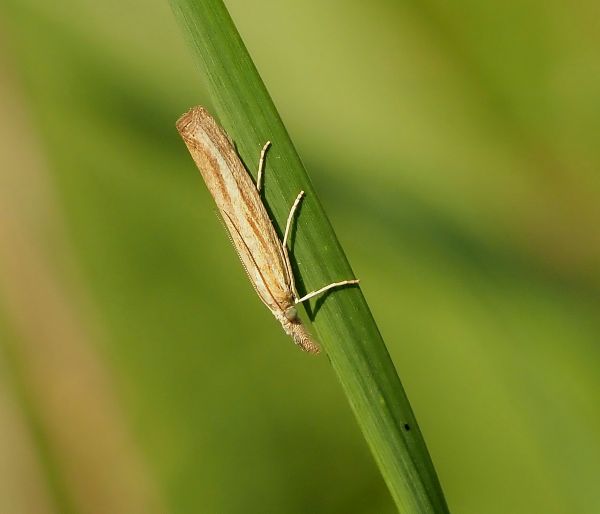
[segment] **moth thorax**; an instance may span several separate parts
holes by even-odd
[[[290,306],[284,311],[284,315],[287,320],[293,323],[298,323],[300,320],[298,314],[298,312],[295,306]]]

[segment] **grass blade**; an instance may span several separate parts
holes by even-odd
[[[301,189],[307,193],[298,217],[298,225],[293,242],[293,255],[300,294],[332,282],[353,277],[352,271],[273,103],[226,9],[221,0],[171,0],[172,7],[196,53],[220,122],[234,140],[241,158],[250,170],[256,170],[260,149],[267,139],[273,142],[267,161],[265,184],[266,202],[280,233],[292,201]],[[392,361],[360,289],[355,287],[337,291],[313,302],[307,308],[319,340],[327,353],[399,510],[412,513],[444,513],[448,511],[442,491],[421,433]]]

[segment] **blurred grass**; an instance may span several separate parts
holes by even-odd
[[[462,1],[453,5],[380,2],[367,11],[362,3],[227,2],[326,205],[400,371],[439,472],[452,511],[468,513],[586,513],[600,510],[596,479],[600,460],[597,363],[599,335],[598,196],[600,73],[596,2],[476,3]],[[60,217],[73,248],[65,250],[47,221],[38,219],[31,229],[60,280],[72,259],[82,267],[81,281],[104,333],[93,346],[107,363],[123,408],[123,418],[171,512],[246,512],[255,505],[267,512],[394,512],[393,506],[325,361],[316,361],[309,370],[255,298],[215,218],[200,178],[193,174],[172,127],[173,117],[200,100],[188,73],[192,65],[166,3],[49,3],[9,0],[2,3],[3,51],[10,54],[50,171],[47,180],[55,185]],[[232,297],[245,316],[223,315]],[[490,87],[507,108],[490,105]],[[257,334],[255,344],[240,344],[247,333]],[[485,70],[484,82],[468,71],[475,67]],[[2,126],[11,131],[12,117],[2,116]],[[21,171],[18,162],[0,171]]]

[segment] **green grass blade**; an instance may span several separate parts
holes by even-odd
[[[267,158],[264,189],[267,204],[280,234],[293,199],[301,189],[307,193],[300,210],[293,240],[293,255],[300,294],[331,282],[353,277],[353,273],[271,99],[224,5],[221,0],[170,0],[173,8],[195,50],[219,120],[235,142],[240,156],[250,170],[256,170],[260,149],[266,140],[274,142]],[[448,511],[442,491],[425,444],[398,376],[372,315],[359,288],[352,287],[335,291],[311,304],[308,308],[316,334],[328,355],[399,510],[404,513],[443,513]]]

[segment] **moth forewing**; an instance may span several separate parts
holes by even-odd
[[[267,268],[263,267],[262,269],[254,258],[256,252],[256,248],[252,249],[248,247],[246,241],[239,232],[237,227],[226,212],[223,218],[233,244],[247,274],[256,292],[265,305],[277,316],[277,312],[284,309],[284,305],[294,301],[289,296],[289,288],[281,287],[281,285],[286,283],[287,276],[281,278],[279,266],[275,266],[274,270],[272,265]],[[273,285],[273,277],[277,277]]]
[[[201,107],[196,107],[183,115],[177,123],[177,127],[202,175],[207,186],[227,227],[234,245],[261,299],[271,308],[276,307],[286,296],[289,291],[289,282],[281,245],[251,177],[241,162],[228,137],[211,116]]]
[[[206,183],[228,230],[232,242],[257,293],[296,344],[308,352],[317,353],[320,349],[313,341],[298,317],[295,306],[300,301],[296,292],[286,244],[291,219],[303,193],[299,194],[290,212],[282,245],[277,235],[259,194],[262,166],[268,144],[263,148],[260,159],[258,184],[255,185],[240,159],[230,139],[202,106],[192,108],[179,119],[176,125]],[[331,284],[320,291],[358,281],[353,280]]]
[[[177,127],[207,185],[230,235],[231,240],[241,260],[251,282],[260,298],[282,324],[287,333],[293,336],[293,327],[300,324],[288,320],[285,316],[285,311],[294,305],[294,299],[291,287],[291,281],[282,246],[261,200],[258,190],[238,156],[229,138],[203,107],[194,107],[178,120]],[[303,348],[313,352],[317,349],[316,345],[301,344],[293,338]]]

